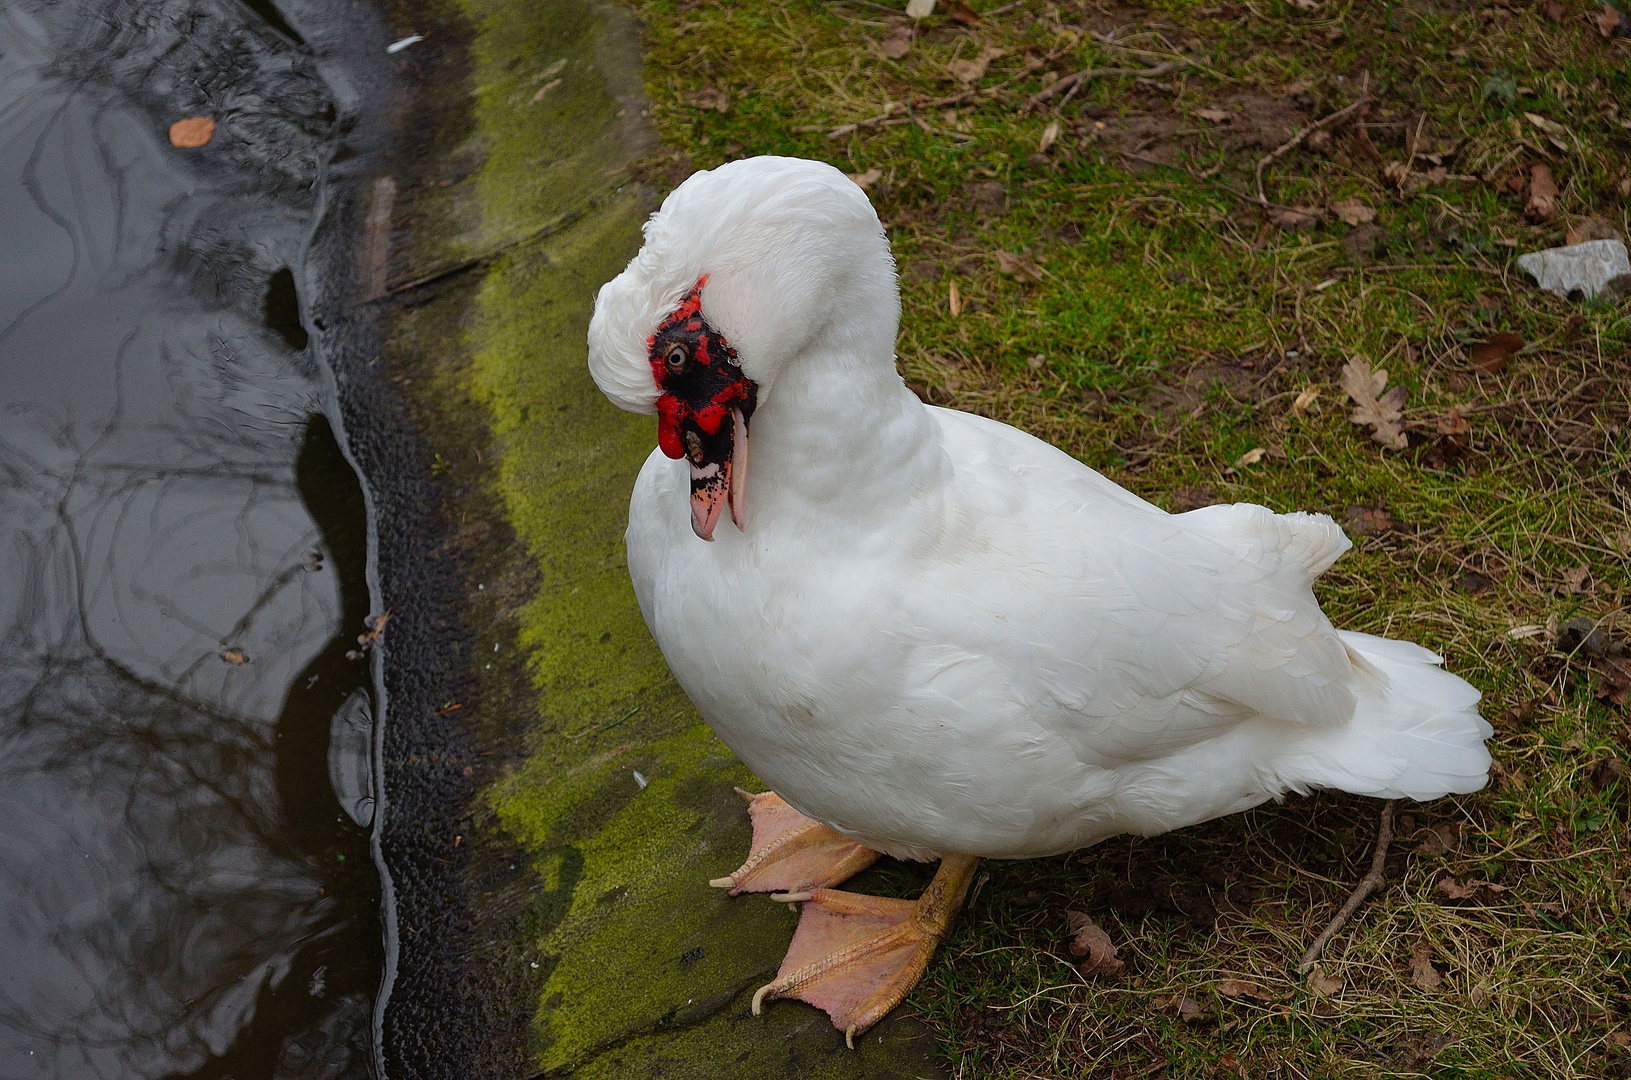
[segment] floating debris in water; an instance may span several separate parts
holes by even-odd
[[[387,46],[386,51],[389,54],[395,54],[407,48],[420,41],[424,40],[424,35],[417,34],[413,34],[397,40]]]
[[[168,134],[171,144],[177,148],[196,148],[204,146],[211,141],[216,124],[214,120],[207,116],[197,116],[176,121],[170,126]]]

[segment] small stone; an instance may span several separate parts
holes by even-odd
[[[1566,299],[1591,299],[1603,293],[1616,299],[1631,290],[1631,259],[1623,242],[1616,240],[1596,240],[1565,247],[1548,249],[1523,255],[1517,259],[1518,268],[1535,278],[1539,287]]]

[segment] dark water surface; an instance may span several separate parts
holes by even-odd
[[[304,259],[338,125],[333,77],[271,5],[218,0],[8,0],[0,4],[0,776],[0,1077],[365,1077],[371,1067],[373,1000],[381,982],[380,882],[369,853],[369,658],[349,658],[368,613],[364,498],[331,430],[332,382],[300,317]],[[179,151],[165,136],[173,120],[210,114],[219,124],[208,147]]]

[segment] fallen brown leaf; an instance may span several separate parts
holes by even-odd
[[[981,17],[966,3],[961,0],[955,0],[948,10],[949,17],[954,21],[964,26],[972,27],[981,21]]]
[[[1231,113],[1225,110],[1216,108],[1203,108],[1194,110],[1193,115],[1214,123],[1223,123],[1231,120]]]
[[[196,148],[204,146],[211,141],[216,124],[213,118],[206,116],[199,116],[176,121],[170,127],[168,133],[171,144],[177,148]]]
[[[878,50],[887,58],[898,60],[908,55],[912,46],[913,34],[910,26],[901,26],[896,28],[888,35],[877,43]]]
[[[250,660],[242,650],[236,648],[227,648],[221,654],[221,659],[225,662],[232,665],[244,665]]]
[[[1371,536],[1394,530],[1398,525],[1385,508],[1358,506],[1351,506],[1346,509],[1343,516],[1347,533],[1360,536]]]
[[[1454,850],[1459,846],[1460,830],[1456,823],[1443,823],[1422,829],[1423,835],[1414,852],[1421,856],[1438,856]]]
[[[1266,450],[1262,447],[1257,447],[1247,451],[1233,463],[1232,468],[1236,469],[1256,464],[1264,457]]]
[[[1622,1050],[1631,1050],[1631,1029],[1622,1029],[1609,1034],[1606,1038],[1607,1044]]]
[[[1586,586],[1590,576],[1589,566],[1579,566],[1562,571],[1561,576],[1563,583],[1559,591],[1566,595],[1577,595],[1587,591]]]
[[[1470,445],[1470,426],[1457,407],[1452,407],[1444,417],[1439,418],[1436,425],[1439,434],[1457,446],[1464,447]]]
[[[1065,913],[1071,939],[1068,947],[1074,956],[1087,958],[1078,966],[1083,974],[1089,976],[1097,975],[1118,976],[1125,970],[1125,963],[1117,958],[1117,951],[1106,932],[1084,913],[1068,909]]]
[[[1315,965],[1308,976],[1307,983],[1309,990],[1317,996],[1324,997],[1332,996],[1340,992],[1345,986],[1345,981],[1340,977],[1327,975],[1321,966]]]
[[[1175,1011],[1185,1023],[1197,1023],[1207,1018],[1209,1014],[1207,1010],[1200,1002],[1180,994],[1156,996],[1153,1003],[1162,1011]]]
[[[1623,656],[1610,656],[1605,659],[1605,668],[1600,674],[1597,695],[1599,699],[1619,707],[1626,707],[1631,691],[1631,659]]]
[[[1559,190],[1548,166],[1542,163],[1535,163],[1531,168],[1528,199],[1524,211],[1526,218],[1532,222],[1538,224],[1549,222],[1556,218],[1559,211],[1558,200]]]
[[[1304,230],[1315,227],[1320,222],[1319,211],[1306,207],[1294,207],[1270,206],[1264,209],[1266,218],[1277,227],[1286,231]]]
[[[1227,979],[1220,981],[1217,985],[1217,991],[1222,996],[1232,998],[1252,998],[1260,1000],[1270,1000],[1270,996],[1260,985],[1252,981]]]
[[[1062,126],[1059,120],[1053,120],[1045,127],[1039,141],[1038,154],[1046,154],[1058,139],[1062,131]]]
[[[1544,7],[1546,17],[1553,23],[1562,23],[1567,16],[1567,9],[1564,4],[1555,0],[1548,0]]]
[[[949,285],[948,298],[948,308],[952,317],[957,319],[963,312],[963,302],[956,281],[952,280]]]
[[[1443,976],[1432,966],[1432,948],[1429,942],[1423,940],[1416,945],[1410,963],[1412,981],[1424,992],[1435,992],[1443,982]]]
[[[1359,199],[1352,199],[1332,204],[1331,209],[1343,222],[1351,226],[1355,226],[1369,223],[1375,220],[1376,211]]]
[[[1028,256],[1002,251],[996,252],[1000,273],[1020,279],[1038,282],[1043,281],[1043,273],[1034,261]]]
[[[1631,36],[1631,19],[1611,4],[1605,3],[1595,17],[1595,24],[1601,36],[1607,38]]]
[[[1387,373],[1385,369],[1372,370],[1367,360],[1356,356],[1344,367],[1340,383],[1355,405],[1349,416],[1351,423],[1371,428],[1372,438],[1385,447],[1403,450],[1409,445],[1402,428],[1402,407],[1406,398],[1405,388],[1397,385],[1386,389]]]
[[[859,173],[848,174],[849,178],[858,186],[866,191],[884,175],[881,169],[874,167]]]
[[[1507,332],[1499,332],[1482,341],[1470,345],[1467,350],[1468,359],[1472,367],[1481,372],[1488,373],[1495,373],[1505,369],[1510,358],[1521,350],[1527,344],[1521,336]]]
[[[1291,414],[1301,417],[1306,415],[1320,394],[1321,390],[1319,386],[1311,385],[1302,390],[1294,401],[1289,410]]]
[[[974,84],[983,78],[991,62],[1004,54],[1005,50],[991,46],[986,46],[977,57],[970,59],[960,59],[951,61],[948,65],[948,72],[956,79],[966,84]]]
[[[1510,891],[1509,887],[1482,880],[1469,879],[1463,883],[1450,875],[1438,881],[1437,890],[1451,900],[1460,901],[1469,899],[1484,902],[1489,902]]]
[[[1565,242],[1568,247],[1591,241],[1619,239],[1619,234],[1609,223],[1594,215],[1580,220],[1566,232]]]

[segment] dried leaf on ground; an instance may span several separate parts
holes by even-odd
[[[949,284],[948,295],[948,308],[952,318],[958,318],[962,313],[964,305],[956,281],[954,280]]]
[[[911,27],[907,26],[899,26],[877,43],[878,50],[887,58],[897,60],[902,59],[910,53],[912,47],[913,35]]]
[[[727,90],[705,87],[701,90],[690,92],[684,96],[687,103],[699,109],[717,111],[725,114],[729,109],[731,98]]]
[[[1303,207],[1270,206],[1265,208],[1265,217],[1275,226],[1286,231],[1293,231],[1313,228],[1319,224],[1320,218],[1318,211],[1312,208]]]
[[[168,132],[169,140],[175,148],[195,148],[204,146],[211,141],[216,124],[213,118],[206,116],[199,116],[176,121],[170,127]]]
[[[1368,361],[1356,356],[1344,367],[1340,383],[1355,405],[1349,416],[1351,423],[1370,428],[1375,441],[1388,448],[1405,449],[1409,444],[1402,427],[1402,407],[1406,398],[1405,388],[1397,385],[1387,389],[1387,373],[1385,369],[1372,370]]]
[[[1605,668],[1600,674],[1597,695],[1599,699],[1619,707],[1625,707],[1631,694],[1631,659],[1623,656],[1611,656],[1604,659]]]
[[[1465,447],[1470,445],[1470,426],[1457,407],[1452,407],[1445,416],[1438,419],[1436,423],[1438,433],[1457,446]]]
[[[1263,447],[1257,447],[1247,451],[1233,463],[1232,468],[1240,468],[1258,463],[1266,455]]]
[[[1225,110],[1216,108],[1203,108],[1194,110],[1193,115],[1214,123],[1223,123],[1231,120],[1232,114]]]
[[[1005,50],[991,46],[985,46],[977,57],[969,59],[959,59],[951,61],[948,65],[948,70],[952,77],[966,84],[974,84],[983,78],[991,62],[1004,54]]]
[[[977,13],[963,0],[955,0],[948,10],[949,17],[954,21],[964,26],[972,27],[981,21],[981,16]]]
[[[1549,21],[1556,23],[1561,23],[1566,19],[1568,12],[1566,6],[1558,0],[1548,0],[1544,7],[1545,14]]]
[[[1549,136],[1563,137],[1569,133],[1567,127],[1553,120],[1532,112],[1527,112],[1523,115],[1533,125]]]
[[[1000,273],[1020,279],[1042,282],[1044,275],[1035,262],[1028,256],[1002,251],[996,252]]]
[[[235,648],[227,648],[221,654],[221,659],[227,663],[236,666],[248,663],[249,658],[242,650]]]
[[[1559,190],[1548,166],[1542,163],[1535,163],[1531,168],[1528,199],[1524,211],[1525,217],[1533,223],[1540,224],[1549,222],[1556,218],[1559,211],[1558,200]]]
[[[1587,583],[1590,577],[1590,569],[1586,566],[1579,566],[1561,571],[1562,582],[1559,591],[1566,595],[1577,595],[1587,592]]]
[[[1154,1000],[1155,1006],[1164,1011],[1175,1011],[1185,1023],[1195,1023],[1208,1019],[1209,1011],[1199,1002],[1181,994],[1156,996]]]
[[[1084,913],[1068,909],[1065,914],[1071,939],[1068,947],[1074,956],[1087,958],[1078,966],[1084,975],[1119,976],[1125,969],[1125,963],[1117,958],[1117,951],[1107,933]]]
[[[1421,830],[1415,853],[1420,856],[1439,856],[1454,850],[1459,846],[1460,836],[1460,828],[1457,823],[1447,822],[1427,827]]]
[[[883,176],[882,170],[874,167],[859,173],[848,174],[850,179],[863,190],[867,190]]]
[[[1375,220],[1376,210],[1356,198],[1332,204],[1331,209],[1343,222],[1351,226],[1367,224]]]
[[[1510,890],[1508,887],[1483,880],[1469,879],[1463,883],[1453,876],[1448,876],[1438,881],[1437,890],[1447,898],[1454,901],[1473,900],[1481,902],[1491,902]]]
[[[1467,352],[1470,365],[1477,370],[1486,373],[1495,373],[1504,369],[1511,357],[1519,352],[1527,344],[1521,336],[1507,332],[1501,332],[1492,335],[1484,341],[1475,343],[1469,346]]]
[[[1038,153],[1045,155],[1058,139],[1062,131],[1062,126],[1059,120],[1053,120],[1045,127],[1039,141]]]
[[[1566,246],[1573,246],[1583,243],[1599,240],[1616,240],[1620,238],[1616,229],[1606,221],[1593,215],[1579,221],[1567,231],[1565,239]]]
[[[1300,392],[1290,408],[1290,413],[1299,417],[1306,416],[1320,394],[1321,390],[1319,386],[1310,385]]]
[[[1346,531],[1352,535],[1365,536],[1372,536],[1397,529],[1397,523],[1384,507],[1349,506],[1343,516]]]
[[[1631,36],[1631,17],[1617,9],[1614,5],[1605,3],[1593,19],[1600,35],[1606,39],[1610,38]]]
[[[909,0],[905,9],[905,13],[909,18],[918,19],[926,18],[933,13],[937,0]]]
[[[1443,982],[1443,976],[1432,965],[1432,946],[1424,939],[1416,945],[1410,963],[1412,979],[1416,986],[1425,992],[1435,992]]]
[[[1232,998],[1250,998],[1264,1001],[1271,1000],[1271,995],[1264,990],[1258,983],[1247,980],[1226,979],[1218,982],[1217,990],[1221,996]]]
[[[1324,997],[1332,996],[1340,992],[1345,986],[1345,980],[1339,977],[1326,974],[1321,966],[1315,965],[1308,977],[1307,984],[1310,991],[1317,996]]]

